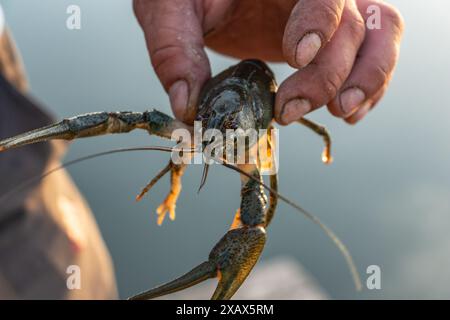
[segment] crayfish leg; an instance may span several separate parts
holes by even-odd
[[[169,213],[170,220],[175,220],[175,210],[177,201],[182,188],[181,180],[185,170],[186,166],[185,164],[176,165],[171,162],[171,166],[170,168],[171,174],[170,189],[169,193],[161,204],[156,211],[158,216],[157,220],[157,224],[161,225],[167,213]]]
[[[171,166],[172,164],[170,161],[167,165],[148,183],[136,197],[136,201],[140,201],[150,190],[165,174],[171,170]]]
[[[181,178],[184,173],[186,166],[185,164],[174,164],[171,159],[168,164],[144,187],[140,193],[136,198],[137,201],[140,201],[143,197],[164,175],[170,171],[171,173],[170,190],[168,194],[165,199],[157,209],[156,211],[158,216],[157,219],[157,224],[161,225],[164,220],[167,213],[169,213],[169,217],[171,220],[175,220],[175,213],[176,203],[182,188]]]
[[[192,128],[173,118],[154,109],[153,111],[137,112],[130,112],[126,111],[116,112],[98,112],[75,116],[54,124],[17,135],[0,141],[0,152],[10,149],[34,143],[57,139],[64,140],[70,140],[109,134],[127,133],[135,129],[141,129],[145,130],[151,135],[156,135],[164,138],[171,139],[171,134],[175,129],[182,128],[192,131]]]
[[[326,164],[331,164],[333,160],[333,158],[331,155],[331,137],[327,129],[323,126],[305,118],[301,118],[298,122],[303,125],[307,127],[322,137],[324,141],[325,145],[325,147],[322,153],[322,161]]]

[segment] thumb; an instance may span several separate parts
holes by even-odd
[[[198,9],[192,0],[155,0],[151,1],[145,0],[134,0],[133,5],[136,16],[143,30],[152,65],[165,90],[169,94],[172,110],[176,118],[190,124],[195,118],[198,97],[203,84],[210,76],[210,65],[204,49],[203,34]]]

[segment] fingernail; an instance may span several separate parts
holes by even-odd
[[[169,90],[169,97],[173,112],[178,119],[183,120],[182,118],[185,114],[188,102],[188,86],[186,80],[179,80],[172,85]]]
[[[362,105],[354,115],[356,121],[360,121],[362,119],[367,115],[371,108],[371,101],[367,101],[366,103]]]
[[[281,115],[281,119],[284,124],[288,124],[299,119],[311,110],[311,105],[309,101],[305,99],[295,99],[288,101],[284,106]]]
[[[357,88],[350,88],[341,93],[340,96],[340,103],[342,110],[343,114],[347,116],[354,112],[357,108],[359,108],[366,98],[364,93],[361,89]]]
[[[304,36],[298,44],[296,50],[296,62],[300,67],[304,67],[310,63],[315,57],[322,45],[321,38],[315,33],[309,33]]]
[[[361,120],[367,115],[370,110],[372,106],[372,102],[370,101],[365,102],[360,108],[356,110],[356,112],[347,119],[347,122],[354,125],[355,124]]]

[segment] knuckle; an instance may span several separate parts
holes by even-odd
[[[398,30],[401,34],[403,32],[405,23],[403,17],[397,8],[391,5],[384,3],[382,7],[384,17],[388,19],[392,24],[394,28]]]
[[[150,51],[150,55],[152,64],[156,72],[158,73],[162,67],[168,63],[173,62],[179,55],[183,54],[183,48],[176,44],[169,44],[161,46],[157,46]]]
[[[319,78],[319,85],[324,96],[325,97],[324,101],[321,102],[326,103],[327,103],[332,100],[336,96],[344,81],[345,80],[341,72],[332,71],[328,71],[323,74],[324,75]]]
[[[361,15],[352,15],[348,21],[348,26],[350,34],[352,38],[358,40],[358,42],[362,42],[365,36],[366,29],[365,26],[365,22]]]
[[[324,0],[316,0],[321,12],[326,20],[333,23],[336,27],[338,25],[341,18],[341,11],[334,1]]]
[[[152,63],[155,68],[160,65],[170,61],[172,62],[180,57],[186,57],[189,52],[188,47],[192,47],[191,52],[195,51],[198,55],[198,50],[194,50],[197,44],[193,43],[189,44],[184,41],[180,41],[180,35],[183,34],[183,30],[169,25],[167,26],[156,26],[153,21],[148,29],[152,30],[148,36],[147,43]]]
[[[383,84],[387,82],[390,76],[391,70],[391,66],[386,63],[381,63],[373,66],[373,71],[372,69],[370,73],[373,80],[371,81],[372,85],[375,89],[379,88],[384,85]]]
[[[150,57],[151,63],[155,72],[160,80],[164,88],[168,90],[170,85],[173,83],[180,74],[179,66],[180,66],[182,61],[178,58],[182,55],[183,49],[176,45],[167,45],[162,47],[157,48],[150,53]]]
[[[190,82],[197,83],[209,78],[210,72],[209,63],[206,54],[201,47],[187,47],[180,43],[167,43],[164,45],[155,47],[150,53],[151,61],[154,70],[160,79],[163,85],[167,89],[176,80],[181,76]]]

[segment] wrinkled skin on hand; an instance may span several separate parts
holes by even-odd
[[[362,119],[384,94],[398,59],[400,41],[403,29],[403,21],[400,14],[394,7],[378,0],[287,0],[283,1],[271,0],[225,0],[221,1],[207,0],[152,0],[134,0],[134,10],[144,32],[152,64],[162,84],[169,94],[173,112],[177,118],[190,123],[195,117],[199,93],[211,73],[208,58],[204,50],[206,46],[220,53],[241,59],[246,58],[256,58],[268,61],[286,62],[297,70],[280,85],[275,102],[275,119],[282,124],[287,124],[299,119],[304,115],[326,104],[331,113],[353,124]],[[368,10],[369,6],[375,6],[380,15],[381,28],[376,30],[366,28],[366,20],[375,12]]]

